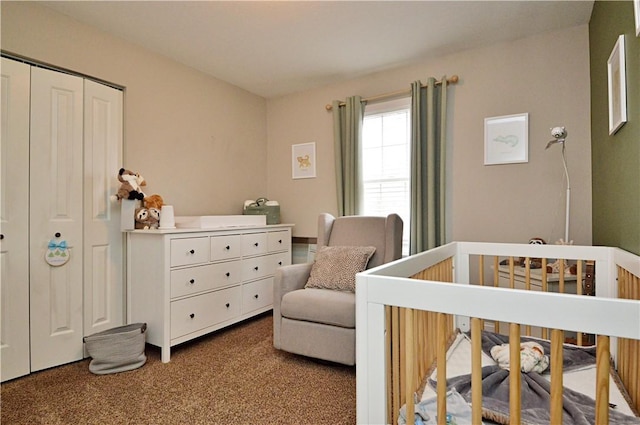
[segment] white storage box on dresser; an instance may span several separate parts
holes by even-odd
[[[278,267],[291,264],[291,224],[259,225],[191,229],[181,228],[166,230],[136,230],[127,232],[128,254],[127,276],[128,288],[128,322],[147,322],[147,342],[161,348],[162,363],[170,361],[170,347],[184,342],[272,309],[273,297],[273,275]]]

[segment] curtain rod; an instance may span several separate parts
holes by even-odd
[[[364,103],[383,99],[390,98],[411,93],[411,90],[402,90],[399,91],[378,95],[367,98],[362,100]],[[457,75],[453,75],[445,81],[450,84],[455,84],[459,81],[459,77]],[[333,107],[331,104],[327,104],[325,107],[327,111],[331,111]],[[442,84],[442,80],[440,80],[435,82],[436,86]],[[338,106],[344,106],[346,102],[340,102]],[[422,85],[422,87],[427,87],[427,85]]]

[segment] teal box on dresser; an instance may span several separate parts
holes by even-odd
[[[266,216],[266,224],[271,225],[280,224],[280,204],[276,201],[270,201],[266,198],[258,198],[255,202],[250,200],[245,202],[243,210],[243,215],[262,215]]]

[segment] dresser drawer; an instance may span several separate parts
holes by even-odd
[[[285,253],[271,254],[257,257],[247,258],[242,260],[242,280],[245,281],[252,280],[264,277],[271,276],[275,273],[276,269],[282,266],[291,264],[290,254],[286,251]]]
[[[217,236],[211,237],[211,261],[215,261],[231,259],[240,257],[242,252],[241,237],[240,235],[227,235],[223,236]]]
[[[267,258],[269,256],[258,256],[260,257],[247,258],[242,260],[242,280],[247,281],[269,276],[271,268],[270,263]]]
[[[273,278],[271,277],[265,279],[253,282],[243,285],[242,290],[242,312],[243,314],[262,308],[273,305]]]
[[[292,264],[291,263],[291,254],[288,252],[282,252],[284,253],[273,254],[269,255],[267,260],[268,264],[267,265],[270,275],[274,274],[276,270],[280,267]]]
[[[289,231],[279,231],[275,232],[268,232],[268,252],[275,252],[289,250],[291,246],[291,237]]]
[[[171,271],[171,298],[189,295],[216,288],[239,283],[241,275],[241,265],[240,261],[232,261],[228,262],[203,266],[199,266]]]
[[[241,287],[233,287],[171,302],[171,340],[225,321],[230,320],[240,315],[241,307]]]
[[[251,233],[242,235],[242,256],[249,256],[263,254],[267,253],[268,245],[267,234],[263,232],[264,233]]]
[[[170,249],[171,267],[190,265],[205,263],[209,261],[209,237],[194,237],[196,238],[172,239],[170,242]]]

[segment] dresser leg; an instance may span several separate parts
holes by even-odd
[[[161,349],[161,359],[162,363],[168,363],[170,360],[170,347],[168,346],[163,346]]]

